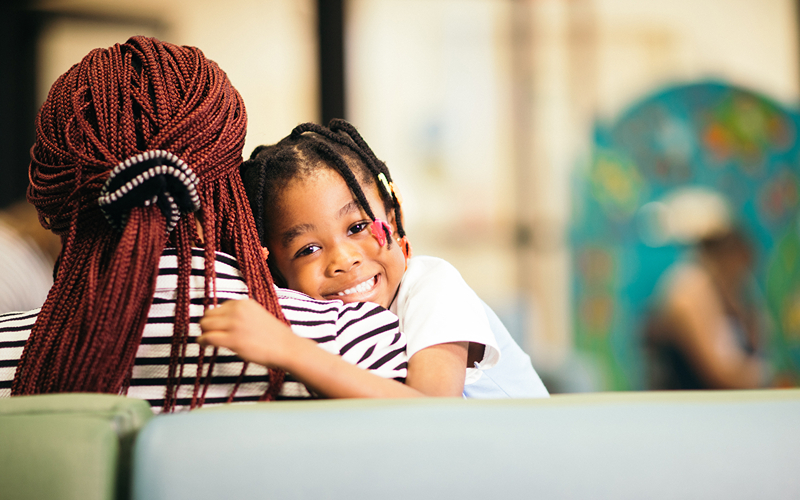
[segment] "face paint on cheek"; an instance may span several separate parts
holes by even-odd
[[[371,234],[376,238],[378,242],[381,247],[387,244],[387,237],[392,235],[393,231],[390,225],[384,221],[377,217],[370,226]]]

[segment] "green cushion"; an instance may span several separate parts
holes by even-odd
[[[153,414],[146,401],[111,395],[97,394],[53,394],[0,399],[0,497],[12,499],[80,499],[84,500],[124,498],[128,490],[128,472],[131,448],[135,434]]]

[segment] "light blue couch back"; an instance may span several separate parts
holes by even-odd
[[[629,499],[654,498],[800,498],[800,475],[796,466],[800,445],[800,390],[738,392],[614,393],[582,395],[558,395],[548,399],[478,401],[455,399],[405,400],[350,400],[239,405],[154,418],[140,433],[134,450],[134,500],[225,498],[325,499],[558,498]]]

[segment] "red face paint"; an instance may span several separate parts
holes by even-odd
[[[393,233],[391,226],[387,223],[379,218],[376,218],[370,226],[371,233],[377,240],[380,246],[384,246],[386,243],[387,235],[391,237],[392,231]]]

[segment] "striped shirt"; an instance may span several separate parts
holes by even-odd
[[[406,338],[400,331],[397,316],[378,305],[369,303],[343,303],[339,301],[318,301],[298,292],[277,288],[279,302],[296,335],[315,340],[321,348],[382,377],[404,381],[407,369]],[[169,364],[177,285],[177,257],[174,249],[167,249],[162,256],[153,301],[141,343],[137,351],[128,396],[148,400],[155,411],[159,412],[163,403]],[[199,321],[203,313],[204,283],[204,266],[203,249],[192,249],[192,274],[190,278],[190,336],[178,395],[177,409],[188,407],[191,401],[195,383],[199,345],[193,340],[200,335]],[[12,380],[21,354],[37,315],[38,310],[0,315],[0,397],[10,396]],[[205,405],[225,403],[242,371],[243,361],[230,350],[220,348],[205,399]],[[234,257],[217,251],[215,262],[217,297],[219,301],[247,298],[247,288]],[[235,402],[256,401],[268,386],[268,373],[265,367],[250,362],[234,398]],[[304,385],[287,375],[279,399],[296,399],[310,396]],[[207,361],[211,352],[209,347],[206,356]]]

